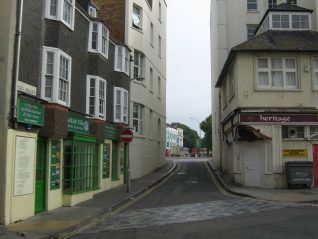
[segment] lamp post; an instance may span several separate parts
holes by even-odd
[[[134,80],[141,81],[145,79],[144,77],[132,77],[131,71],[133,59],[132,55],[130,55],[129,60],[129,88],[128,107],[128,126],[131,130],[131,121],[130,117],[131,111],[131,82]],[[128,153],[127,172],[127,192],[129,193],[131,189],[131,172],[130,153],[130,144],[128,144]]]

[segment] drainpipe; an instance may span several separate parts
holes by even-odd
[[[221,114],[222,110],[221,106],[222,108],[221,99],[222,101],[221,97],[221,93],[219,93],[219,108],[218,106],[219,110],[219,141],[220,139],[219,143],[220,149],[219,151],[220,155],[220,170],[221,174],[223,170],[222,159],[222,154],[223,148],[222,144],[223,130],[223,126],[221,126]]]
[[[16,118],[17,95],[17,84],[19,77],[20,56],[21,46],[21,37],[22,25],[23,5],[23,1],[25,0],[17,0],[17,22],[16,26],[15,43],[15,52],[13,66],[13,77],[12,84],[11,113],[11,117],[12,127],[15,128],[14,119],[15,118]]]

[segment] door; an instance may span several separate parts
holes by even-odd
[[[314,186],[317,187],[318,187],[318,145],[316,144],[317,145],[313,145],[313,157],[314,173]]]
[[[261,156],[259,147],[255,146],[244,147],[244,152],[243,152],[245,160],[245,165],[246,171],[245,169],[246,175],[246,186],[256,187],[260,187],[260,156]]]
[[[111,178],[112,176],[112,181],[114,181],[119,180],[118,171],[118,143],[113,142],[112,153],[112,173]]]
[[[37,143],[37,147],[36,166],[36,174],[35,195],[35,211],[36,213],[41,212],[45,210],[46,198],[46,155],[47,145],[45,140],[39,139]]]

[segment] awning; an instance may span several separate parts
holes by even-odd
[[[243,141],[247,141],[264,140],[271,140],[272,138],[260,132],[260,129],[256,129],[251,126],[247,125],[239,125],[237,128],[237,133],[239,137],[239,140]]]

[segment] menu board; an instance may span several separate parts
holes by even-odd
[[[36,139],[32,138],[24,137],[16,137],[15,158],[14,181],[14,196],[18,196],[23,195],[32,194],[34,190],[34,171],[36,156],[35,152],[36,144]]]
[[[102,166],[103,170],[102,174],[103,178],[109,178],[110,176],[110,144],[104,144],[103,147],[103,162]]]
[[[51,190],[59,189],[60,188],[61,168],[61,144],[59,140],[52,140],[51,145],[51,154],[50,179],[50,186]]]

